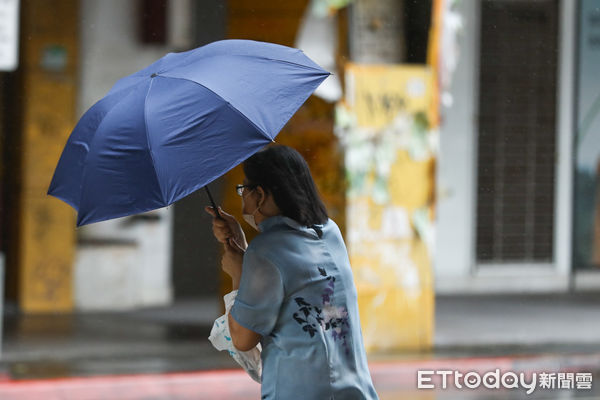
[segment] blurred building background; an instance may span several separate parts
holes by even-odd
[[[600,5],[597,1],[487,1],[462,3],[463,30],[460,41],[460,54],[451,92],[451,105],[444,105],[438,173],[438,208],[436,255],[436,289],[440,292],[480,292],[549,291],[560,292],[598,289],[599,265],[596,256],[598,245],[598,203],[596,178],[599,147],[594,144],[600,130],[598,110],[600,83],[593,71],[598,62],[598,45]]]
[[[348,84],[345,73],[350,63],[361,66],[410,64],[432,71],[435,103],[428,125],[431,153],[423,169],[406,168],[394,180],[411,182],[410,189],[424,192],[422,201],[405,223],[412,241],[408,251],[423,247],[416,240],[432,246],[419,256],[409,281],[404,269],[398,269],[403,282],[413,282],[423,296],[407,300],[406,287],[394,285],[395,301],[386,307],[407,309],[401,322],[424,324],[419,334],[431,337],[434,294],[568,292],[600,289],[600,202],[597,177],[600,172],[600,80],[596,71],[600,61],[600,3],[594,0],[562,0],[398,1],[386,0],[324,1],[210,0],[59,0],[14,0],[1,2],[18,6],[18,63],[0,73],[0,245],[5,304],[26,313],[127,310],[201,298],[218,298],[226,289],[219,269],[220,249],[212,236],[203,193],[195,194],[165,209],[75,229],[75,213],[69,206],[45,194],[54,169],[71,129],[82,113],[107,92],[117,79],[144,67],[167,52],[185,50],[225,38],[253,39],[295,46],[311,13],[320,19],[313,29],[322,29],[321,44],[304,37],[304,45],[326,53],[315,59],[337,74],[338,81],[322,97],[312,96],[278,136],[278,142],[294,146],[307,158],[333,219],[347,232],[361,216],[348,202],[346,176],[348,165],[342,138],[336,135],[336,104],[348,102]],[[233,187],[242,179],[238,168],[210,186],[224,208],[239,215],[239,202]],[[431,338],[414,346],[431,346]]]

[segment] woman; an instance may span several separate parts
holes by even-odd
[[[234,290],[239,290],[228,317],[229,328],[234,347],[241,351],[251,350],[260,342],[262,346],[262,399],[378,399],[369,372],[361,334],[356,293],[346,248],[338,226],[327,216],[326,209],[319,196],[307,164],[299,153],[287,146],[273,145],[266,148],[249,158],[243,165],[245,176],[244,183],[236,188],[242,199],[242,208],[245,221],[261,233],[248,245],[241,227],[234,217],[220,210],[223,219],[213,218],[213,230],[215,237],[226,246],[222,262],[222,269],[231,276]],[[206,211],[215,216],[213,209],[207,206]]]

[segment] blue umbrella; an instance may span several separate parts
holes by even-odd
[[[84,114],[72,132],[56,168],[48,193],[66,202],[78,211],[77,226],[165,207],[208,184],[271,142],[290,118],[329,74],[297,49],[268,43],[243,40],[223,40],[184,53],[170,53],[142,70],[119,80],[106,95]]]

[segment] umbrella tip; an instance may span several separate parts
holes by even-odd
[[[153,73],[151,76],[151,78],[153,78],[157,76],[157,73]]]

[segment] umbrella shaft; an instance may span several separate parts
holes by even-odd
[[[220,219],[222,219],[217,206],[216,205],[208,187],[208,185],[205,185],[204,187],[208,196],[212,206],[216,213],[216,217]]]

